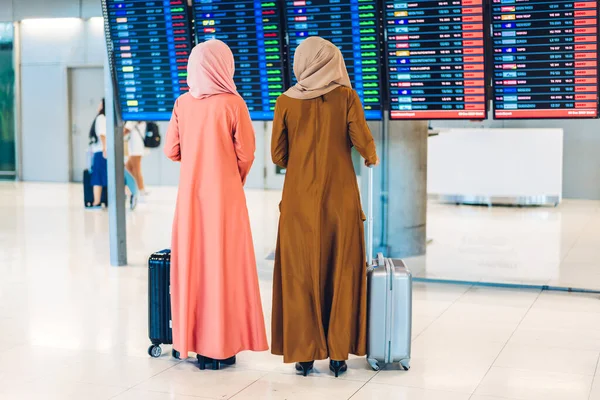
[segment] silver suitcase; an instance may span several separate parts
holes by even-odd
[[[402,261],[394,261],[388,258],[384,258],[383,254],[379,254],[374,262],[372,258],[373,250],[373,169],[369,167],[368,198],[367,241],[368,267],[367,272],[367,294],[368,298],[367,315],[367,359],[372,368],[376,371],[387,364],[399,363],[404,370],[408,370],[410,366],[411,348],[412,304],[412,277],[410,272]]]

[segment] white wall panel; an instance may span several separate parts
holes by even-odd
[[[564,136],[564,147],[569,150],[564,152],[564,173],[563,177],[564,181],[564,192],[570,197],[586,199],[600,199],[600,121],[596,120],[588,120],[584,121],[579,121],[576,126],[572,121],[567,124],[570,133]]]
[[[20,20],[30,18],[76,18],[80,17],[81,5],[79,0],[13,0],[14,16],[15,20]]]
[[[144,178],[145,184],[148,186],[159,185],[163,184],[161,175],[162,165],[168,161],[170,161],[163,155],[162,148],[158,148],[154,149],[150,149],[147,153],[143,158],[142,162]],[[165,131],[161,130],[161,134],[164,136]]]
[[[66,73],[67,67],[84,66],[103,66],[104,43],[102,23],[100,19],[85,20],[77,19],[55,19],[53,20],[34,20],[24,21],[21,25],[22,78],[23,176],[24,180],[68,182],[69,178],[69,136],[68,121],[69,105]]]
[[[12,0],[0,0],[0,21],[3,22],[12,22],[13,20],[13,9]]]
[[[600,120],[553,120],[549,121],[537,120],[527,120],[523,121],[507,121],[506,127],[549,128],[564,128],[563,185],[563,193],[565,198],[593,199],[600,200]]]
[[[47,19],[45,20],[34,20],[24,21],[21,25],[21,63],[24,65],[48,63],[63,63],[73,65],[80,65],[84,64],[86,56],[85,27],[85,22],[80,19]]]
[[[67,86],[66,72],[64,66],[57,64],[53,65],[36,65],[22,66],[22,149],[23,179],[29,181],[67,182],[69,178],[69,140]]]
[[[101,0],[81,0],[81,17],[86,19],[93,17],[98,17],[102,16]]]
[[[102,18],[95,17],[85,22],[84,26],[85,36],[84,48],[85,56],[85,63],[88,65],[104,65],[104,59],[106,51],[106,44],[104,30],[104,23]]]

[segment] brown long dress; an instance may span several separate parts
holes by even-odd
[[[310,100],[293,99],[282,94],[277,101],[273,125],[272,156],[274,163],[287,169],[282,200],[273,281],[272,354],[284,355],[284,362],[299,362],[324,359],[347,360],[349,354],[364,355],[366,351],[366,271],[363,214],[351,155],[353,145],[369,163],[376,163],[377,157],[374,142],[366,122],[360,100],[356,92],[346,87],[339,87],[324,95]]]

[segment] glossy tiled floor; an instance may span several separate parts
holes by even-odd
[[[147,356],[147,275],[145,261],[149,252],[168,246],[175,193],[173,189],[155,189],[146,205],[127,215],[131,266],[116,268],[108,266],[107,212],[83,212],[79,186],[0,183],[0,399],[600,400],[600,296],[538,291],[495,289],[467,285],[414,284],[413,367],[408,373],[392,368],[376,374],[359,358],[350,360],[350,371],[339,379],[332,378],[325,362],[317,363],[316,373],[307,378],[296,376],[291,365],[283,365],[280,358],[264,353],[241,353],[236,366],[221,371],[199,371],[192,361],[176,362],[167,356],[155,360]],[[535,221],[547,226],[549,220],[559,221],[553,228],[580,233],[558,251],[550,241],[541,257],[550,257],[585,237],[590,250],[573,253],[593,265],[593,243],[583,232],[599,233],[598,223],[594,228],[589,221],[597,220],[597,207],[591,203],[564,205],[573,209],[541,211],[549,214],[536,216],[519,209],[515,213],[432,206],[430,234],[434,239],[432,246],[452,248],[447,223],[458,224],[457,233],[469,236],[470,229],[486,233],[485,224],[494,227],[496,241],[461,242],[475,253],[503,254],[489,249],[516,246],[509,229],[515,223],[518,237],[534,242]],[[265,312],[270,319],[271,263],[262,259],[271,250],[276,231],[278,192],[248,192]]]
[[[428,236],[432,241],[427,249],[428,255],[409,260],[412,269],[416,276],[437,279],[464,280],[474,282],[497,282],[514,284],[559,286],[569,288],[600,290],[600,201],[588,201],[566,200],[558,207],[520,208],[456,206],[430,203],[428,214]]]

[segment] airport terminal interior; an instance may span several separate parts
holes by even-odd
[[[117,400],[267,399],[272,400],[600,400],[600,122],[598,118],[598,1],[394,0],[231,1],[227,0],[0,0],[0,344],[0,399]],[[364,356],[349,356],[348,371],[335,378],[327,360],[318,360],[306,378],[272,352],[240,352],[234,365],[201,370],[195,357],[174,358],[171,344],[160,344],[161,354],[150,352],[149,256],[170,246],[180,172],[159,147],[146,146],[141,166],[146,186],[131,208],[132,190],[108,192],[108,206],[95,209],[86,202],[85,176],[90,166],[89,133],[103,98],[112,110],[107,111],[108,186],[122,185],[128,144],[119,133],[126,121],[155,122],[163,144],[175,100],[187,91],[186,66],[192,46],[216,37],[230,46],[236,61],[235,83],[249,110],[256,139],[255,162],[244,186],[267,334],[270,344],[275,255],[285,170],[271,163],[274,100],[295,83],[292,54],[307,36],[322,36],[341,48],[354,89],[358,92],[381,160],[374,169],[372,242],[367,228],[366,242],[399,265],[402,259],[412,276],[412,299],[394,307],[408,310],[408,321],[397,333],[386,325],[390,342],[407,344],[410,370],[391,362],[375,371]],[[368,170],[356,152],[353,161],[365,213],[369,196]],[[218,258],[210,268],[228,268]],[[228,302],[230,292],[217,301]]]

